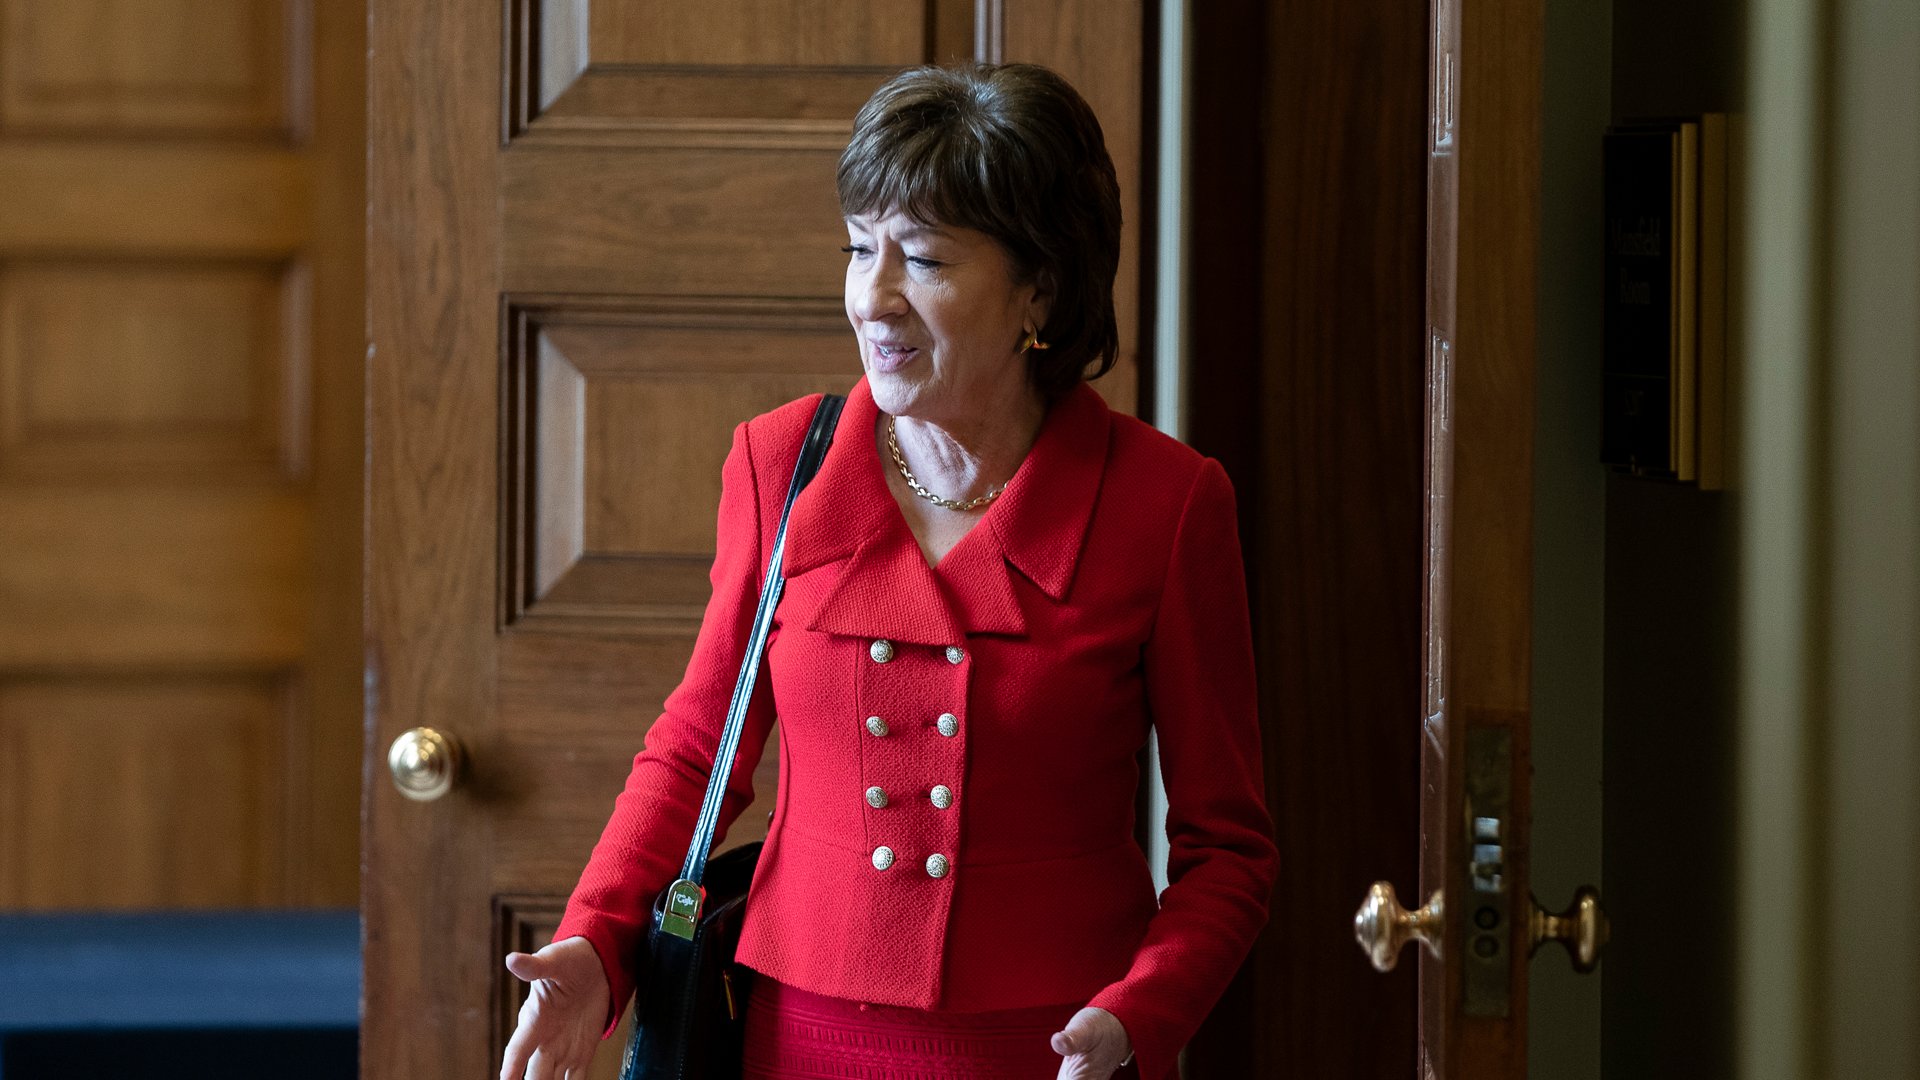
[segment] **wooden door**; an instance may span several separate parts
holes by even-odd
[[[357,888],[361,649],[359,577],[362,327],[363,6],[356,0],[250,0],[157,4],[133,0],[0,0],[0,608],[0,910],[70,910],[353,905]]]
[[[1528,887],[1531,795],[1530,718],[1535,289],[1539,211],[1541,58],[1544,9],[1538,0],[1433,0],[1428,143],[1426,502],[1420,897],[1428,901],[1430,947],[1421,953],[1420,1077],[1444,1080],[1520,1079],[1527,1075],[1528,960],[1545,930]]]
[[[833,193],[834,167],[859,104],[891,72],[919,62],[965,57],[1039,60],[1073,79],[1100,113],[1119,172],[1130,227],[1119,281],[1123,366],[1101,384],[1117,408],[1133,408],[1140,230],[1142,14],[1140,3],[919,0],[374,0],[370,25],[368,688],[363,1069],[368,1078],[492,1077],[523,989],[502,968],[504,952],[546,942],[659,704],[681,675],[705,600],[721,463],[736,422],[813,390],[846,390],[860,373],[841,302],[843,233]],[[459,745],[464,767],[450,792],[430,803],[404,800],[388,777],[388,746],[414,727],[438,728]],[[770,750],[755,778],[762,800],[743,814],[727,843],[763,836],[777,769]],[[595,1075],[612,1075],[618,1055],[603,1045]]]

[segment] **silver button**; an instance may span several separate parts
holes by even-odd
[[[883,737],[889,734],[889,728],[885,721],[878,715],[867,717],[865,724],[868,731],[876,737]]]
[[[947,785],[936,785],[931,791],[930,796],[934,807],[945,810],[953,804],[953,793]]]
[[[884,639],[874,640],[870,647],[870,657],[877,663],[887,663],[894,657],[894,647],[890,641]]]
[[[937,720],[937,727],[940,734],[946,737],[952,737],[958,734],[959,726],[958,718],[952,713],[942,713]]]
[[[876,785],[867,788],[865,793],[866,803],[875,808],[884,808],[887,804],[888,798],[883,788]]]
[[[895,859],[894,851],[889,847],[883,845],[876,848],[872,855],[872,864],[878,870],[886,870],[894,863]]]
[[[926,859],[926,870],[930,877],[936,878],[942,878],[949,873],[949,860],[943,855],[935,853]]]
[[[946,658],[950,664],[959,665],[965,658],[965,652],[960,646],[948,646],[945,651]]]

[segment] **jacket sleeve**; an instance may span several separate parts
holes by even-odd
[[[592,945],[605,969],[612,996],[603,1038],[611,1036],[640,975],[626,966],[648,934],[654,897],[678,876],[695,826],[757,606],[763,566],[757,483],[745,423],[737,426],[723,472],[710,597],[683,680],[665,701],[663,712],[646,733],[623,790],[569,900],[553,941],[583,935]],[[753,798],[753,775],[775,717],[767,677],[756,683],[717,826],[716,846]]]
[[[1217,461],[1204,459],[1177,526],[1160,605],[1143,655],[1144,676],[1168,801],[1169,883],[1125,977],[1100,991],[1088,1004],[1111,1012],[1127,1031],[1144,1080],[1174,1077],[1177,1055],[1216,1003],[1246,957],[1266,920],[1278,864],[1272,821],[1266,808],[1248,604],[1231,483]]]

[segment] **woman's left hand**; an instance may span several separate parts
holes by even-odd
[[[1130,1040],[1119,1019],[1105,1009],[1087,1007],[1079,1010],[1070,1020],[1063,1031],[1055,1033],[1051,1040],[1052,1048],[1064,1057],[1056,1080],[1107,1080],[1133,1055]]]

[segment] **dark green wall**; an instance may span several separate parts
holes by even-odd
[[[1734,879],[1736,547],[1737,495],[1616,476],[1605,484],[1605,578],[1603,875],[1615,932],[1603,986],[1603,1074],[1608,1080],[1713,1079],[1733,1076],[1734,951],[1728,929]],[[1614,119],[1742,110],[1746,5],[1740,0],[1613,0],[1611,99]]]

